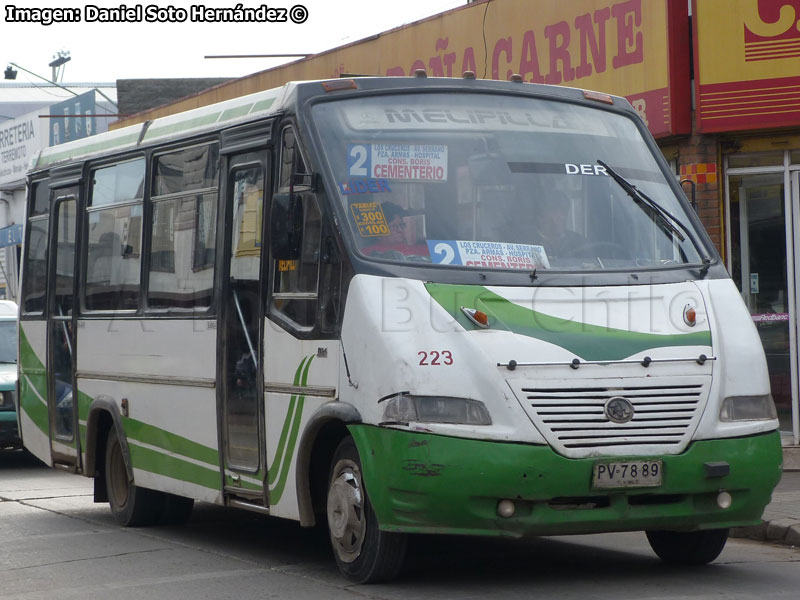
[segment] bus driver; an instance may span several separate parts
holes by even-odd
[[[418,241],[415,228],[410,228],[407,211],[393,202],[384,202],[381,207],[389,229],[389,234],[380,237],[378,242],[363,248],[362,252],[367,255],[382,258],[401,260],[406,260],[415,258],[427,260],[429,256],[427,245]]]

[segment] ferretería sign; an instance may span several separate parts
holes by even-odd
[[[44,147],[41,136],[39,112],[32,112],[10,121],[0,122],[0,187],[6,186],[13,183],[24,181],[30,162],[38,151]]]

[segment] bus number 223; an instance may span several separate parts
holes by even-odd
[[[421,351],[417,353],[420,358],[419,365],[422,366],[437,366],[446,365],[448,366],[453,364],[453,357],[451,351],[447,350],[443,351],[431,351],[429,352]]]

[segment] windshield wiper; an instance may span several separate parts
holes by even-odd
[[[678,226],[684,231],[700,254],[703,265],[703,276],[707,272],[712,260],[705,253],[702,246],[689,228],[685,224],[642,191],[616,172],[601,159],[596,162],[603,167],[611,178],[619,184],[638,206],[648,208],[652,214],[657,217],[661,226],[678,237],[683,242],[686,237],[678,230]]]

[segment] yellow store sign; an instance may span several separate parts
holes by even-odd
[[[697,124],[700,131],[709,132],[782,127],[800,124],[800,0],[693,0],[693,13],[696,25],[695,58],[697,108]]]
[[[244,78],[168,108],[173,112],[282,85],[285,81],[336,77],[349,73],[396,76],[413,75],[418,69],[437,77],[459,77],[466,71],[473,71],[478,78],[506,80],[516,72],[527,82],[570,86],[607,92],[628,97],[656,137],[690,132],[690,106],[688,3],[684,0],[493,0],[476,2],[370,38]],[[139,117],[150,118],[164,114],[155,111]]]

